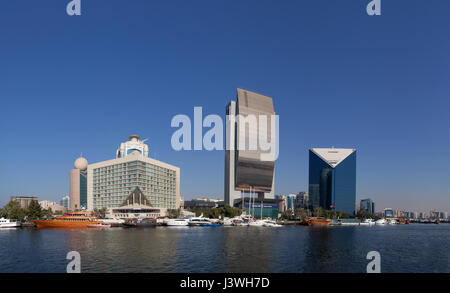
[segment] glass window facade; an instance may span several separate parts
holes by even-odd
[[[82,209],[86,209],[87,207],[87,176],[85,171],[80,171],[80,208]]]
[[[177,178],[176,171],[142,161],[134,161],[119,163],[93,169],[92,195],[93,207],[98,209],[120,207],[129,194],[137,187],[138,187],[148,199],[153,207],[172,209],[176,209],[177,191]]]
[[[333,210],[345,213],[351,215],[355,215],[356,191],[356,151],[353,152],[338,164],[334,168],[327,162],[311,150],[309,151],[309,184],[310,208],[321,207],[327,210]]]

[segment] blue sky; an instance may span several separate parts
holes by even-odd
[[[450,2],[444,0],[382,1],[382,17],[369,17],[364,10],[369,0],[345,1],[305,0],[301,1],[233,0],[150,1],[146,0],[82,0],[82,16],[67,16],[64,7],[70,0],[24,1],[3,1],[0,13],[0,204],[5,204],[11,195],[37,195],[41,199],[57,200],[68,193],[68,173],[81,151],[91,163],[113,158],[117,147],[129,134],[137,133],[148,139],[151,156],[181,167],[181,193],[187,199],[198,196],[223,197],[224,152],[176,152],[171,149],[170,138],[175,129],[170,127],[171,118],[177,114],[193,115],[193,106],[202,106],[204,114],[224,114],[226,103],[235,98],[237,86],[273,97],[276,112],[280,115],[280,155],[276,165],[276,193],[296,193],[307,189],[308,147],[357,147],[357,198],[370,197],[375,200],[378,209],[389,207],[420,211],[432,209],[450,211],[450,140],[449,136],[450,50]]]

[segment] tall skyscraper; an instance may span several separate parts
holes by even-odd
[[[272,133],[271,122],[275,114],[273,104],[272,98],[241,89],[237,89],[237,101],[231,101],[226,108],[227,119],[226,132],[225,173],[224,200],[226,205],[234,206],[236,199],[240,198],[241,192],[248,192],[257,193],[260,200],[266,198],[274,199],[274,160],[262,159],[266,151],[262,151],[258,143],[260,129],[259,120],[260,116],[264,116],[267,120],[266,131],[265,135],[268,141],[272,141],[276,137],[277,133]],[[244,119],[238,122],[237,116]],[[252,123],[251,117],[255,119],[256,123]],[[257,149],[253,148],[250,146],[257,146]],[[245,144],[245,148],[241,147]]]
[[[69,193],[70,201],[70,210],[74,211],[88,208],[87,207],[87,173],[88,161],[81,156],[75,160],[74,166],[75,168],[70,171]]]
[[[356,149],[334,148],[311,148],[309,152],[309,198],[312,209],[319,206],[327,210],[333,210],[345,213],[351,215],[355,215],[356,193]]]
[[[360,202],[360,209],[363,210],[364,210],[372,214],[376,213],[375,212],[375,203],[369,198],[367,199],[362,199]]]

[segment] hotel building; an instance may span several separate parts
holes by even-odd
[[[327,148],[312,148],[309,152],[309,197],[311,208],[321,207],[326,210],[332,210],[345,213],[351,216],[355,214],[356,198],[356,149]]]
[[[119,208],[124,206],[124,202],[137,189],[144,195],[146,200],[145,205],[159,210],[161,216],[165,215],[168,209],[179,209],[181,200],[180,193],[180,168],[168,164],[148,157],[148,146],[141,141],[139,136],[131,135],[128,142],[122,143],[116,153],[116,158],[114,159],[88,165],[86,170],[87,178],[87,210],[101,209],[105,208],[112,213]],[[131,211],[132,207],[127,204],[127,210]],[[142,202],[137,202],[137,204],[142,206]],[[70,200],[72,207],[72,196]]]

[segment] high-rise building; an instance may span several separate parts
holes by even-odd
[[[153,207],[161,211],[161,215],[165,214],[168,209],[176,209],[180,208],[181,201],[180,192],[180,168],[168,164],[148,157],[148,148],[143,141],[139,141],[139,136],[132,135],[129,142],[122,143],[118,151],[116,152],[117,158],[93,164],[87,166],[87,210],[107,208],[106,209],[120,208],[128,196],[137,189],[147,198],[146,205]]]
[[[287,197],[287,209],[290,210],[295,210],[295,203],[297,195],[295,194],[288,194]]]
[[[312,148],[309,152],[309,196],[311,207],[314,208],[319,206],[326,210],[333,210],[345,213],[351,215],[355,215],[356,197],[356,149],[351,149],[333,148]]]
[[[60,201],[60,205],[64,207],[67,210],[69,210],[70,206],[70,198],[69,196],[66,196],[62,197]]]
[[[75,169],[70,170],[69,190],[70,206],[70,210],[74,211],[78,210],[87,209],[87,175],[88,161],[81,156],[75,160],[74,165]]]
[[[260,125],[258,119],[262,116],[266,117],[266,122],[270,125],[275,114],[273,104],[272,98],[241,89],[237,89],[237,101],[232,101],[227,105],[226,110],[227,117],[226,134],[225,169],[225,191],[224,200],[226,205],[234,206],[236,202],[241,196],[241,192],[249,192],[258,194],[258,201],[265,199],[274,199],[274,160],[266,159],[261,159],[269,152],[263,151],[259,148],[253,148],[250,146],[258,146]],[[266,137],[268,141],[275,139],[277,134],[272,132],[272,128],[269,125],[266,129]],[[256,123],[252,123],[251,118],[255,118]],[[243,118],[240,122],[236,117]]]
[[[362,199],[360,202],[360,209],[372,214],[376,213],[375,212],[375,203],[369,198],[367,199]]]
[[[308,193],[304,192],[299,192],[296,197],[295,206],[295,208],[300,209],[308,209],[309,207],[309,197]]]

